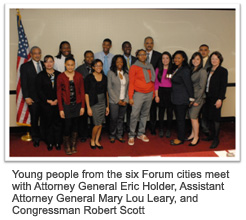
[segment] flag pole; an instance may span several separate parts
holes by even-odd
[[[26,142],[32,141],[32,136],[31,138],[30,132],[27,131],[27,133],[25,135],[21,136],[21,140],[24,141],[28,141]],[[18,9],[16,9],[17,15],[19,17],[18,22],[18,28],[20,26],[21,22],[21,17],[20,10]],[[26,124],[21,124],[27,126],[29,125]],[[16,123],[19,124],[21,123]]]

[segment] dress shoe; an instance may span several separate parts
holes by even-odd
[[[203,131],[204,134],[206,134],[204,135],[208,137],[209,136],[209,132],[207,132]]]
[[[118,141],[122,143],[125,143],[125,139],[121,138],[117,138]]]
[[[53,145],[52,144],[48,144],[47,147],[48,151],[51,151],[53,149]]]
[[[168,138],[170,138],[171,134],[171,131],[169,130],[167,130],[165,136]]]
[[[156,130],[155,129],[151,129],[151,135],[156,135]]]
[[[97,148],[101,150],[102,148],[103,150],[103,146],[99,145],[101,146],[98,145],[95,145]]]
[[[162,138],[163,138],[164,134],[164,133],[163,129],[160,129],[159,133],[159,137]]]
[[[214,139],[211,146],[210,145],[210,149],[214,149],[217,148],[217,147],[219,144],[220,143],[218,139]]]
[[[85,137],[81,137],[80,140],[80,142],[84,143],[85,141],[86,143],[87,138]]]
[[[201,139],[204,141],[210,141],[214,139],[212,136],[208,136],[208,137]]]
[[[173,139],[175,140],[171,140],[170,143],[170,144],[174,146],[183,144],[185,142],[178,139]]]
[[[195,144],[190,143],[188,146],[195,146],[199,143],[200,139],[199,137],[197,141]]]
[[[91,149],[96,149],[96,145],[93,146],[93,144],[92,146],[90,141],[90,145]]]
[[[33,143],[34,148],[35,147],[39,147],[39,141],[34,140]]]
[[[195,138],[189,138],[191,139],[185,138],[185,141],[191,141]]]
[[[110,138],[110,143],[115,143],[115,138]]]
[[[57,150],[61,150],[61,145],[59,144],[55,144],[56,151]]]

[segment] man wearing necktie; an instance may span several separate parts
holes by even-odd
[[[109,38],[105,38],[102,45],[103,51],[96,53],[95,54],[95,59],[100,59],[103,63],[103,70],[105,75],[107,75],[107,73],[109,70],[111,65],[112,59],[114,55],[110,53],[110,50],[112,46],[112,42]]]
[[[128,72],[131,66],[132,65],[136,62],[137,58],[131,55],[132,47],[130,42],[128,41],[126,41],[122,43],[122,50],[124,54],[123,55],[123,56],[125,59],[127,63],[127,64]],[[127,123],[125,129],[125,130],[128,134],[130,130],[130,117],[132,109],[132,107],[128,102],[127,107]]]
[[[21,65],[20,70],[21,87],[23,95],[23,97],[28,106],[31,118],[31,133],[34,147],[38,147],[39,146],[40,136],[38,124],[40,116],[40,108],[38,95],[36,89],[37,88],[36,83],[36,78],[38,74],[38,73],[42,71],[44,67],[44,65],[42,61],[40,61],[41,57],[41,50],[39,47],[35,46],[33,47],[32,47],[30,52],[31,58],[31,60]]]
[[[157,52],[158,51],[153,50],[154,45],[154,41],[152,37],[149,36],[144,39],[144,45],[146,50],[147,58],[147,62],[151,63],[155,71],[157,68],[161,58],[161,53]],[[151,106],[150,113],[150,117],[149,126],[152,135],[156,135],[156,129],[155,131],[156,126],[157,110],[157,105],[155,101],[155,99],[153,99]]]

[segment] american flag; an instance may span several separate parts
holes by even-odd
[[[30,115],[29,111],[28,106],[24,100],[21,88],[20,73],[20,66],[24,63],[25,63],[30,59],[30,55],[28,42],[25,33],[24,29],[22,24],[21,17],[19,10],[17,8],[17,26],[19,42],[18,43],[18,48],[17,67],[17,85],[16,94],[17,114],[17,124],[20,125],[30,126]]]

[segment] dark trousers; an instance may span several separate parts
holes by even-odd
[[[208,98],[206,98],[206,103],[204,104],[203,113],[203,118],[206,123],[206,125],[209,132],[209,128],[210,130],[210,136],[217,140],[219,139],[220,128],[221,112],[221,108],[217,109],[214,104],[216,102]]]
[[[80,117],[77,117],[73,118],[65,118],[64,121],[64,136],[71,136],[69,135],[73,132],[78,132],[79,118]]]
[[[40,104],[37,102],[33,102],[35,103],[31,103],[33,104],[28,106],[31,118],[31,132],[32,140],[35,141],[40,141],[40,136],[39,125],[38,125],[40,117]]]
[[[79,137],[87,138],[91,133],[91,129],[93,126],[93,122],[92,117],[89,117],[87,113],[87,107],[85,107],[85,111],[83,115],[79,117],[79,121],[78,130]],[[89,129],[88,121],[88,117],[90,120],[90,127]]]
[[[171,100],[171,88],[159,87],[158,93],[159,99],[160,97],[159,108],[159,128],[162,129],[164,128],[163,121],[164,123],[164,115],[166,109],[167,111],[167,129],[170,130],[171,130],[172,123],[173,117],[173,106]]]
[[[52,106],[42,105],[42,112],[45,130],[45,140],[47,144],[59,144],[61,143],[62,129],[62,124],[61,119],[59,113],[58,106]]]
[[[153,99],[152,102],[150,110],[150,115],[149,124],[150,130],[154,130],[156,125],[157,111],[157,102],[156,104],[155,99]]]
[[[200,112],[200,118],[199,116],[200,120],[200,124],[203,132],[208,133],[209,131],[209,121],[207,111],[207,106],[205,106],[205,103],[202,107],[201,111]]]
[[[178,138],[180,141],[184,141],[185,137],[185,119],[188,107],[188,105],[175,105],[175,113],[176,117],[177,129]]]
[[[111,103],[109,104],[110,110],[110,126],[109,130],[110,134],[110,138],[122,138],[124,129],[123,130],[124,117],[127,107],[128,106],[121,106],[117,104],[111,104]]]

